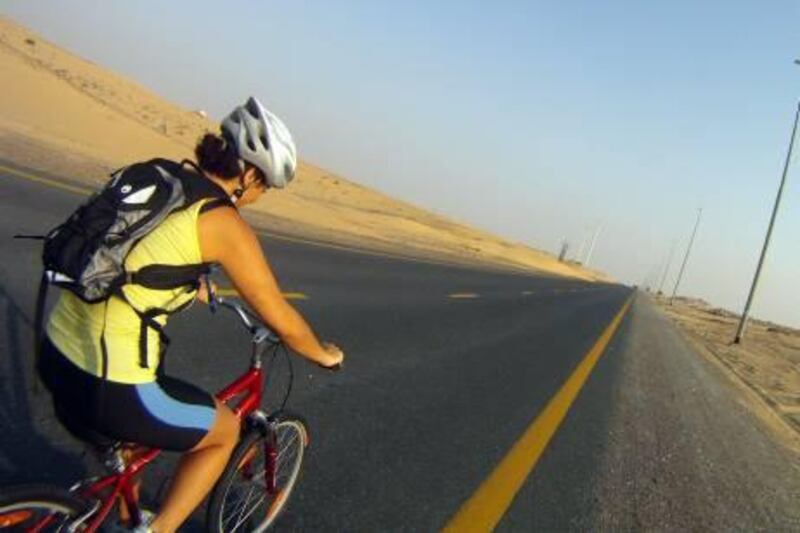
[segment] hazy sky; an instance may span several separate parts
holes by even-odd
[[[590,263],[627,283],[660,282],[672,244],[676,248],[664,289],[671,291],[700,206],[704,214],[679,293],[697,296],[734,310],[742,309],[764,238],[784,162],[800,87],[800,68],[792,63],[800,54],[800,3],[787,1],[566,1],[562,2],[372,1],[140,1],[135,2],[6,0],[2,12],[74,52],[132,78],[185,107],[206,109],[217,119],[252,92],[289,123],[305,159],[364,184],[514,240],[556,253],[566,238],[575,254],[598,225],[602,228]],[[800,327],[800,176],[793,164],[753,312],[757,315]]]

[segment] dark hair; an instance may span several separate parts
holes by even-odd
[[[200,168],[205,171],[216,175],[223,178],[230,179],[238,177],[242,173],[242,168],[240,160],[234,145],[222,136],[210,133],[206,133],[198,142],[195,148],[195,152]]]

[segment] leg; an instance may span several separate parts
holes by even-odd
[[[130,510],[122,494],[117,497],[118,505],[118,511],[120,522],[124,524],[129,524],[132,518]],[[139,501],[140,492],[142,481],[140,472],[137,476],[132,479],[130,484],[135,500]],[[134,448],[126,448],[122,450],[122,455],[126,465],[130,464],[135,459]]]
[[[239,421],[230,409],[217,401],[216,419],[212,428],[196,447],[185,453],[181,459],[171,486],[159,512],[151,526],[154,531],[160,533],[170,533],[176,530],[198,505],[208,493],[221,474],[239,437]]]
[[[117,498],[119,519],[121,524],[130,524],[132,519],[131,512],[123,496],[120,494]],[[131,487],[135,500],[139,502],[140,491],[142,482],[140,476],[131,481]]]

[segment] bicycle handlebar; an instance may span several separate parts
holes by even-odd
[[[213,314],[220,305],[233,311],[238,317],[247,330],[253,335],[253,341],[257,343],[266,341],[273,345],[282,344],[282,339],[271,330],[265,326],[260,318],[254,313],[239,303],[230,301],[222,297],[214,296],[208,300],[210,308]],[[315,363],[320,368],[333,372],[337,372],[342,369],[342,364],[338,363],[330,367]]]
[[[240,304],[226,299],[222,297],[215,297],[209,300],[210,308],[213,314],[219,306],[232,310],[238,317],[243,325],[253,336],[253,341],[258,343],[266,341],[272,344],[279,344],[283,342],[274,332],[265,326],[259,317]]]

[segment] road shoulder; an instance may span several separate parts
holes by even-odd
[[[800,458],[800,420],[792,414],[783,401],[785,386],[780,382],[797,376],[787,376],[784,367],[791,362],[789,350],[781,350],[765,344],[764,339],[765,335],[774,336],[776,332],[764,325],[752,324],[750,328],[752,339],[747,339],[746,346],[734,346],[731,341],[738,317],[728,316],[720,319],[716,309],[698,309],[690,300],[678,299],[670,305],[667,299],[642,295],[650,300],[652,305],[675,326],[676,330],[693,349],[696,354],[717,367],[726,378],[740,401],[752,411],[778,443]],[[767,359],[779,360],[781,367],[771,363]],[[789,369],[790,373],[798,374],[796,370]]]
[[[635,529],[752,530],[785,530],[800,527],[800,511],[796,504],[800,495],[800,458],[775,440],[770,430],[763,425],[720,366],[697,354],[695,348],[671,322],[659,312],[649,299],[640,296],[634,305],[626,335],[616,356],[621,358],[608,425],[607,440],[598,471],[595,498],[602,503],[596,507],[594,525],[601,530]]]

